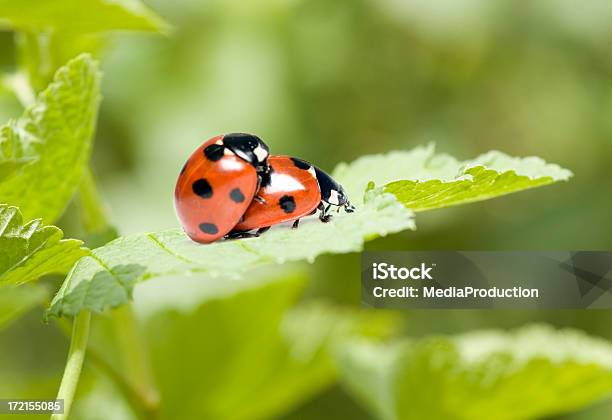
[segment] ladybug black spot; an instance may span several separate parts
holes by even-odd
[[[223,157],[224,153],[224,146],[217,144],[213,144],[208,146],[204,149],[204,153],[205,157],[211,161],[215,162],[219,160]]]
[[[209,198],[213,195],[213,191],[211,186],[206,179],[201,178],[192,183],[192,188],[193,192],[200,197],[205,199]]]
[[[307,170],[312,166],[307,162],[297,158],[293,157],[291,159],[296,167],[300,169]]]
[[[211,223],[201,223],[199,226],[200,230],[204,233],[213,235],[218,233],[218,229],[216,225]]]
[[[282,208],[285,213],[291,213],[295,210],[296,206],[296,205],[295,201],[293,197],[288,195],[285,195],[280,198],[279,203],[280,207]]]
[[[235,188],[231,190],[230,195],[231,200],[232,200],[237,203],[240,203],[244,201],[245,199],[245,197],[239,188]]]

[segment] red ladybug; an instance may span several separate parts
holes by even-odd
[[[192,240],[202,243],[210,243],[226,235],[238,222],[253,200],[259,187],[269,180],[269,167],[267,160],[269,153],[268,146],[256,136],[247,134],[227,134],[213,137],[196,149],[182,168],[175,187],[175,206],[178,217],[185,232]]]
[[[328,214],[332,206],[344,207],[346,212],[353,212],[354,208],[350,203],[341,185],[322,170],[301,159],[287,156],[270,156],[268,160],[270,167],[270,173],[265,176],[269,178],[260,188],[257,194],[257,199],[252,202],[239,222],[227,237],[234,238],[257,236],[269,229],[272,225],[294,220],[293,228],[297,228],[300,218],[315,213],[317,209],[321,211],[319,218],[322,222],[328,222],[332,216]],[[247,232],[254,229],[259,229],[254,235]]]

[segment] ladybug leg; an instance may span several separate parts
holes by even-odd
[[[355,208],[348,200],[344,205],[345,212],[350,213],[351,213],[355,211]]]
[[[267,204],[266,200],[258,195],[257,194],[254,198],[254,200],[258,202],[263,205],[265,205]]]
[[[322,221],[320,222],[326,223],[330,221],[331,219],[331,215],[327,214],[329,210],[332,207],[329,204],[326,208],[321,201],[318,207],[318,208],[321,212],[318,218]]]
[[[270,226],[266,226],[268,227],[265,227],[258,229],[254,235],[254,237],[258,237],[262,234],[269,230],[270,228]]]
[[[268,227],[261,228],[256,231],[257,232],[241,231],[233,231],[225,235],[225,239],[231,240],[232,239],[239,239],[259,237],[260,235],[264,233],[270,229],[269,225]]]
[[[292,227],[292,229],[297,229],[299,224],[300,219],[296,219],[293,224]]]
[[[256,233],[252,233],[247,231],[233,231],[229,233],[223,237],[227,240],[250,238],[252,238],[258,236]]]

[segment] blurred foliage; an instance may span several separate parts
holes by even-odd
[[[573,410],[610,393],[612,382],[612,346],[603,340],[596,340],[576,331],[567,330],[554,331],[550,327],[531,326],[511,333],[503,333],[492,331],[473,332],[455,337],[436,337],[415,341],[396,342],[390,345],[373,345],[369,343],[358,343],[348,346],[339,352],[341,376],[349,388],[384,419],[417,419],[428,418],[456,420],[463,419],[469,420],[490,419],[493,412],[496,419],[514,419],[537,418],[546,415]]]
[[[418,231],[398,234],[368,244],[368,249],[609,249],[612,244],[612,226],[609,222],[612,182],[612,57],[610,47],[612,4],[606,0],[577,3],[567,0],[529,2],[470,0],[451,1],[353,0],[230,1],[156,0],[147,3],[175,27],[171,37],[117,34],[88,46],[69,47],[104,54],[104,97],[92,164],[122,235],[177,225],[170,196],[183,160],[203,139],[225,131],[257,132],[276,152],[301,156],[329,171],[335,164],[361,156],[436,141],[437,148],[463,159],[493,148],[514,155],[538,155],[571,169],[576,175],[572,182],[470,206],[418,214]],[[183,375],[196,394],[220,396],[210,410],[237,404],[228,390],[236,385],[247,402],[242,411],[286,419],[371,418],[347,391],[335,386],[325,357],[316,357],[312,365],[289,357],[290,340],[280,333],[284,313],[292,313],[296,301],[326,299],[329,305],[359,306],[359,255],[326,256],[307,268],[307,284],[287,274],[286,285],[255,284],[252,291],[222,292],[212,301],[193,290],[177,299],[176,309],[166,302],[177,294],[173,281],[148,282],[137,295],[138,311],[158,382],[167,401],[162,410],[183,409],[176,385]],[[0,332],[0,395],[36,398],[55,394],[68,344],[54,324],[42,325],[40,312],[34,312]],[[511,328],[537,321],[577,328],[612,340],[612,315],[603,311],[431,311],[406,312],[403,334],[417,337],[487,328]],[[131,409],[108,381],[108,372],[88,361],[74,418],[132,418]],[[0,33],[0,71],[14,72],[24,40],[7,31]],[[101,315],[94,323],[94,347],[118,365],[116,342],[105,338],[107,318]],[[0,121],[22,114],[19,103],[9,90],[0,83]],[[609,418],[612,403],[604,401],[591,408],[558,418],[578,420]],[[71,206],[59,223],[68,236],[81,237],[77,205]],[[277,397],[255,393],[278,380]],[[194,401],[185,401],[194,410],[205,410]],[[188,300],[193,305],[191,312],[183,312]],[[250,360],[240,349],[255,353]]]
[[[43,303],[48,296],[49,292],[44,286],[36,285],[21,287],[17,287],[13,284],[9,285],[0,285],[0,330],[4,328],[11,322],[35,307]]]
[[[388,336],[396,322],[392,314],[362,313],[358,310],[343,310],[325,305],[298,306],[291,309],[304,283],[304,278],[285,277],[281,282],[274,282],[242,292],[234,296],[205,302],[192,312],[184,313],[174,310],[157,313],[146,322],[153,363],[162,396],[162,418],[193,418],[236,419],[268,418],[286,410],[297,402],[303,402],[332,384],[336,375],[327,350],[331,343],[351,335]],[[176,359],[176,342],[183,347],[180,358]],[[167,362],[170,358],[175,361],[170,369]],[[154,332],[164,331],[163,335]]]
[[[99,0],[62,0],[60,4],[54,0],[23,0],[19,2],[8,0],[0,0],[0,28],[6,27],[18,30],[15,37],[15,44],[17,55],[17,61],[25,72],[32,87],[38,91],[45,87],[52,77],[56,69],[70,59],[82,53],[97,53],[105,43],[104,31],[117,30],[167,31],[169,26],[138,0],[117,0],[110,2]]]

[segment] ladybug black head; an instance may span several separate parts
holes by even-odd
[[[322,200],[327,203],[335,206],[344,207],[346,212],[352,212],[356,209],[349,201],[348,197],[343,187],[329,175],[325,172],[317,167],[314,167],[321,194]]]
[[[230,134],[226,134],[223,138],[223,143],[226,148],[230,150],[238,156],[253,165],[259,173],[265,173],[269,172],[269,166],[267,162],[269,154],[269,147],[258,137],[250,134],[240,133],[234,133]]]
[[[338,188],[334,191],[332,192],[332,196],[335,192],[336,197],[335,198],[338,206],[344,207],[345,211],[350,213],[355,211],[355,207],[350,203],[348,196],[341,185],[337,184]]]

